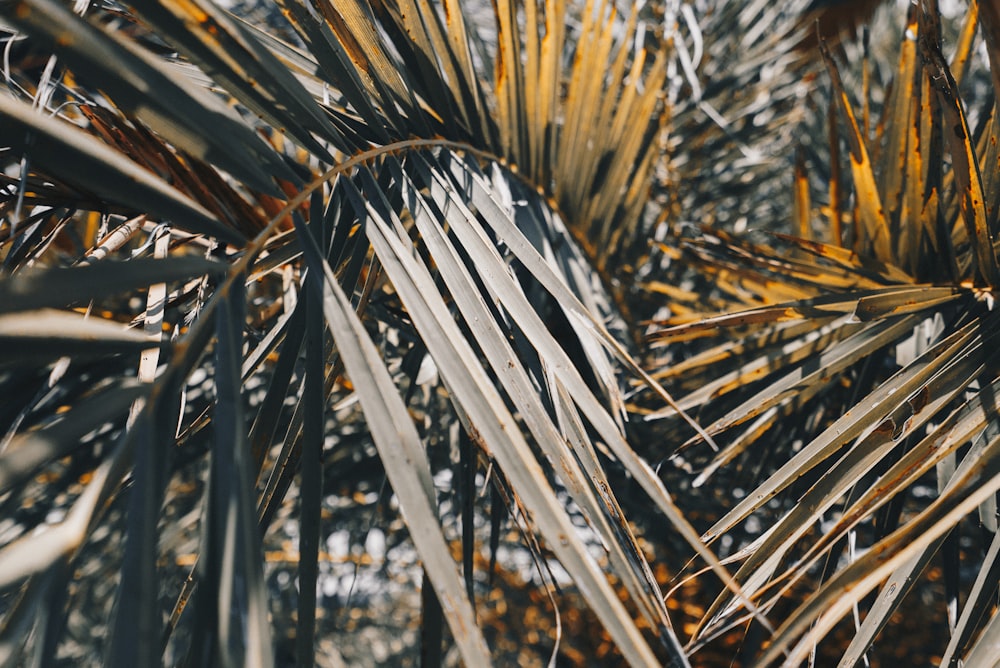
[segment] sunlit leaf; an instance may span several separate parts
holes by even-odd
[[[11,5],[11,15],[19,28],[31,32],[33,38],[73,62],[74,72],[112,95],[121,109],[136,116],[177,146],[193,156],[217,164],[268,195],[280,196],[268,173],[260,168],[261,164],[274,175],[286,180],[294,180],[295,176],[273,151],[226,107],[189,84],[184,86],[161,65],[121,39],[96,29],[60,5],[46,0],[25,0]]]

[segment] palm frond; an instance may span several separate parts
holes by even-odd
[[[696,474],[693,485],[748,488],[702,536],[707,542],[738,538],[736,579],[744,594],[770,617],[803,587],[812,591],[775,632],[759,661],[797,665],[853,611],[856,626],[840,665],[854,665],[871,647],[905,596],[909,594],[969,514],[984,512],[998,488],[991,460],[996,417],[993,289],[995,203],[985,198],[984,175],[994,173],[988,147],[994,129],[991,100],[970,112],[942,51],[939,18],[913,6],[901,40],[895,83],[873,135],[858,118],[829,48],[824,51],[836,106],[843,123],[854,188],[848,208],[831,201],[820,213],[850,211],[845,226],[828,219],[826,244],[773,234],[765,244],[710,231],[681,240],[678,257],[695,277],[688,308],[659,321],[649,340],[669,357],[681,346],[704,350],[681,362],[664,364],[658,377],[681,389],[677,404],[696,416],[722,448],[713,452],[670,410],[652,410],[647,418],[684,443],[674,451],[674,462]],[[706,611],[691,648],[703,648],[746,621],[741,601],[724,591]],[[954,661],[959,643],[973,655],[969,612],[950,649]],[[953,63],[970,70],[971,39],[964,29]],[[922,503],[916,494],[936,472],[940,482],[930,500]],[[984,578],[994,563],[977,554],[972,557]],[[974,112],[982,125],[974,134],[967,120]],[[941,169],[943,155],[950,156],[950,170]],[[945,555],[946,573],[958,566]],[[866,603],[869,594],[880,587],[875,603]],[[752,524],[770,527],[755,535]]]
[[[16,315],[88,302],[88,310],[162,335],[129,342],[95,331],[120,361],[100,368],[99,377],[128,389],[139,348],[148,350],[138,378],[148,391],[115,421],[116,448],[99,450],[86,466],[92,473],[63,523],[16,538],[0,550],[5,586],[26,592],[9,619],[35,614],[48,629],[48,609],[68,605],[68,593],[42,604],[45,580],[80,560],[100,526],[122,531],[121,583],[106,659],[117,666],[158,663],[166,651],[191,663],[271,665],[275,652],[267,621],[267,588],[261,540],[290,496],[300,506],[300,586],[297,658],[311,663],[322,520],[330,457],[371,459],[370,449],[350,435],[359,427],[371,440],[462,657],[470,666],[488,663],[490,650],[476,621],[474,573],[460,571],[451,556],[454,543],[432,475],[454,463],[440,436],[459,424],[476,450],[471,466],[504,494],[538,564],[558,561],[625,658],[634,664],[687,663],[642,542],[613,491],[608,465],[620,461],[681,534],[731,584],[728,573],[701,544],[653,471],[635,455],[627,439],[618,368],[640,368],[615,336],[614,301],[593,274],[647,233],[641,212],[659,150],[667,47],[648,49],[638,39],[638,16],[623,19],[608,6],[497,4],[493,54],[476,49],[477,34],[456,2],[279,3],[291,41],[258,29],[210,2],[145,1],[78,14],[51,0],[12,0],[3,4],[4,16],[54,58],[61,86],[33,79],[26,63],[2,106],[4,158],[19,170],[2,206],[26,222],[8,235],[23,257],[3,283]],[[192,478],[203,503],[199,535],[184,528],[198,558],[186,585],[162,565],[164,528],[157,521],[181,482]],[[76,243],[55,249],[29,236],[54,216],[57,202]],[[424,350],[441,380],[431,393],[414,392],[421,380],[412,364]],[[66,449],[62,446],[20,466],[9,482],[13,494],[25,494],[24,477]],[[76,352],[45,329],[47,349],[73,355],[69,375],[80,376]],[[149,291],[145,310],[115,296],[118,291]],[[364,416],[331,426],[356,397]],[[27,264],[67,265],[87,265],[31,276]],[[442,421],[431,429],[412,418],[433,408]],[[162,595],[177,597],[168,625],[162,626]],[[247,389],[264,381],[269,388],[262,401],[248,401]],[[577,34],[563,26],[567,12],[583,21]],[[65,429],[87,424],[69,410]],[[210,379],[208,391],[194,391],[197,376]],[[569,239],[588,242],[582,254]]]

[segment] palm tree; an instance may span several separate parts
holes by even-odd
[[[990,292],[995,276],[995,130],[985,103],[973,134],[954,79],[970,61],[977,14],[971,10],[950,67],[943,57],[935,11],[910,16],[895,85],[874,138],[855,117],[832,60],[833,93],[846,124],[854,193],[839,178],[837,142],[830,145],[829,191],[826,244],[815,239],[807,160],[800,161],[794,190],[776,185],[788,163],[770,158],[796,143],[795,122],[810,122],[813,74],[802,52],[806,4],[722,3],[700,15],[690,6],[494,2],[493,9],[446,0],[278,1],[251,20],[204,0],[152,0],[71,8],[55,0],[1,0],[10,25],[0,126],[5,168],[0,324],[5,338],[0,486],[10,523],[0,553],[3,657],[50,665],[74,637],[73,609],[114,600],[107,640],[94,644],[110,665],[273,665],[279,619],[263,551],[295,519],[294,663],[316,662],[318,581],[331,498],[351,509],[385,477],[423,569],[422,659],[439,664],[444,622],[464,663],[486,666],[497,653],[484,601],[509,521],[555,610],[553,661],[559,648],[559,601],[581,600],[628,663],[685,665],[722,647],[749,622],[771,640],[760,659],[797,661],[878,585],[889,578],[846,653],[845,664],[864,653],[935,551],[944,545],[949,596],[959,587],[953,526],[981,505],[986,527],[996,486]],[[960,617],[953,620],[948,657],[990,652],[992,543]],[[666,581],[694,554],[711,574],[697,579],[704,592],[722,592],[690,630]],[[755,243],[732,235],[753,218],[779,230],[795,205],[800,236]],[[700,537],[666,484],[691,499],[723,500]],[[936,465],[942,483],[931,498],[913,500]],[[989,44],[999,23],[985,7],[981,18]],[[476,518],[489,520],[489,546],[477,539]],[[733,577],[712,551],[742,563]],[[748,527],[762,519],[775,527],[758,538]],[[650,466],[672,454],[677,470]],[[779,615],[789,596],[803,608]]]
[[[263,30],[209,2],[147,2],[73,10],[53,0],[4,3],[4,15],[19,33],[7,42],[16,59],[0,107],[9,176],[5,193],[5,394],[15,399],[5,416],[4,487],[11,508],[29,503],[38,475],[53,476],[45,490],[66,489],[60,520],[25,522],[0,552],[5,590],[20,596],[7,606],[5,652],[13,656],[30,629],[42,664],[55,658],[75,596],[92,586],[78,568],[88,544],[121,529],[124,543],[106,661],[116,665],[153,665],[181,651],[187,664],[271,664],[273,657],[261,541],[292,488],[299,515],[296,662],[313,664],[324,461],[370,460],[373,445],[425,570],[425,625],[432,626],[438,604],[465,663],[484,666],[491,656],[474,610],[476,472],[494,489],[493,515],[510,514],[540,564],[556,558],[628,661],[687,663],[645,554],[616,499],[604,468],[613,460],[639,482],[649,499],[704,556],[713,562],[655,474],[626,441],[617,368],[626,367],[664,396],[611,331],[615,296],[599,283],[648,235],[643,210],[662,142],[667,49],[657,38],[639,40],[639,22],[607,5],[498,3],[491,38],[482,40],[457,2],[278,2],[284,30]],[[165,581],[160,543],[193,523],[174,521],[180,486],[193,483],[201,497],[195,565],[187,582]],[[463,472],[461,534],[449,533],[440,512],[434,473],[453,467]],[[177,600],[165,625],[160,597]],[[187,631],[183,647],[170,639],[178,625]],[[573,518],[586,517],[589,539],[576,528]],[[249,389],[263,386],[263,396],[248,402]]]
[[[694,474],[694,487],[740,490],[701,537],[710,544],[726,536],[744,601],[724,591],[706,610],[691,646],[692,650],[747,624],[746,600],[755,616],[772,616],[768,647],[757,660],[795,665],[807,659],[819,640],[839,628],[849,639],[833,642],[842,667],[860,662],[908,595],[923,591],[942,601],[943,644],[933,649],[943,664],[990,665],[996,663],[994,598],[996,585],[997,412],[993,290],[997,284],[996,132],[994,100],[982,91],[997,90],[995,41],[999,24],[995,6],[972,3],[958,21],[954,45],[943,46],[940,18],[933,5],[911,6],[900,36],[894,81],[882,104],[881,120],[872,128],[867,97],[857,113],[828,48],[824,53],[850,164],[850,183],[841,182],[837,160],[840,139],[833,138],[821,208],[810,205],[810,176],[803,158],[795,173],[797,237],[769,234],[752,241],[716,230],[687,237],[679,253],[694,274],[690,309],[677,308],[651,336],[662,370],[654,375],[679,393],[678,406],[649,413],[680,444],[671,455],[677,464]],[[972,66],[977,23],[989,48],[992,84]],[[688,359],[669,358],[672,343],[701,340],[705,345]],[[695,415],[714,443],[671,415],[680,409]],[[963,89],[975,95],[963,103]]]

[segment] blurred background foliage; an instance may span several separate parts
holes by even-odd
[[[250,2],[1,0],[4,81],[0,102],[0,394],[0,660],[9,665],[537,665],[996,664],[1000,443],[995,298],[1000,210],[996,92],[1000,90],[1000,12],[974,2],[564,2],[376,0]]]

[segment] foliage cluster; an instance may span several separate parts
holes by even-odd
[[[110,665],[275,665],[279,620],[290,618],[288,662],[316,664],[325,537],[338,507],[357,509],[384,479],[393,499],[380,512],[401,517],[422,567],[421,651],[425,663],[500,661],[494,579],[512,579],[505,555],[528,555],[556,621],[546,651],[586,663],[575,647],[591,639],[561,637],[560,605],[580,602],[621,659],[635,665],[702,663],[716,656],[798,666],[818,650],[848,666],[877,655],[905,596],[941,596],[947,633],[935,652],[943,664],[992,665],[998,657],[996,492],[1000,485],[1000,365],[994,292],[1000,281],[996,247],[1000,224],[1000,11],[971,1],[949,24],[933,0],[880,14],[879,48],[892,52],[891,85],[881,86],[868,45],[812,43],[809,2],[574,3],[496,0],[491,7],[452,0],[275,0],[248,13],[203,0],[139,0],[69,5],[61,0],[0,0],[6,31],[0,114],[0,260],[0,505],[0,659],[48,666],[80,648],[78,607],[112,605],[106,638],[82,642]],[[264,555],[293,519],[296,581],[289,615]],[[838,58],[855,54],[860,91]]]

